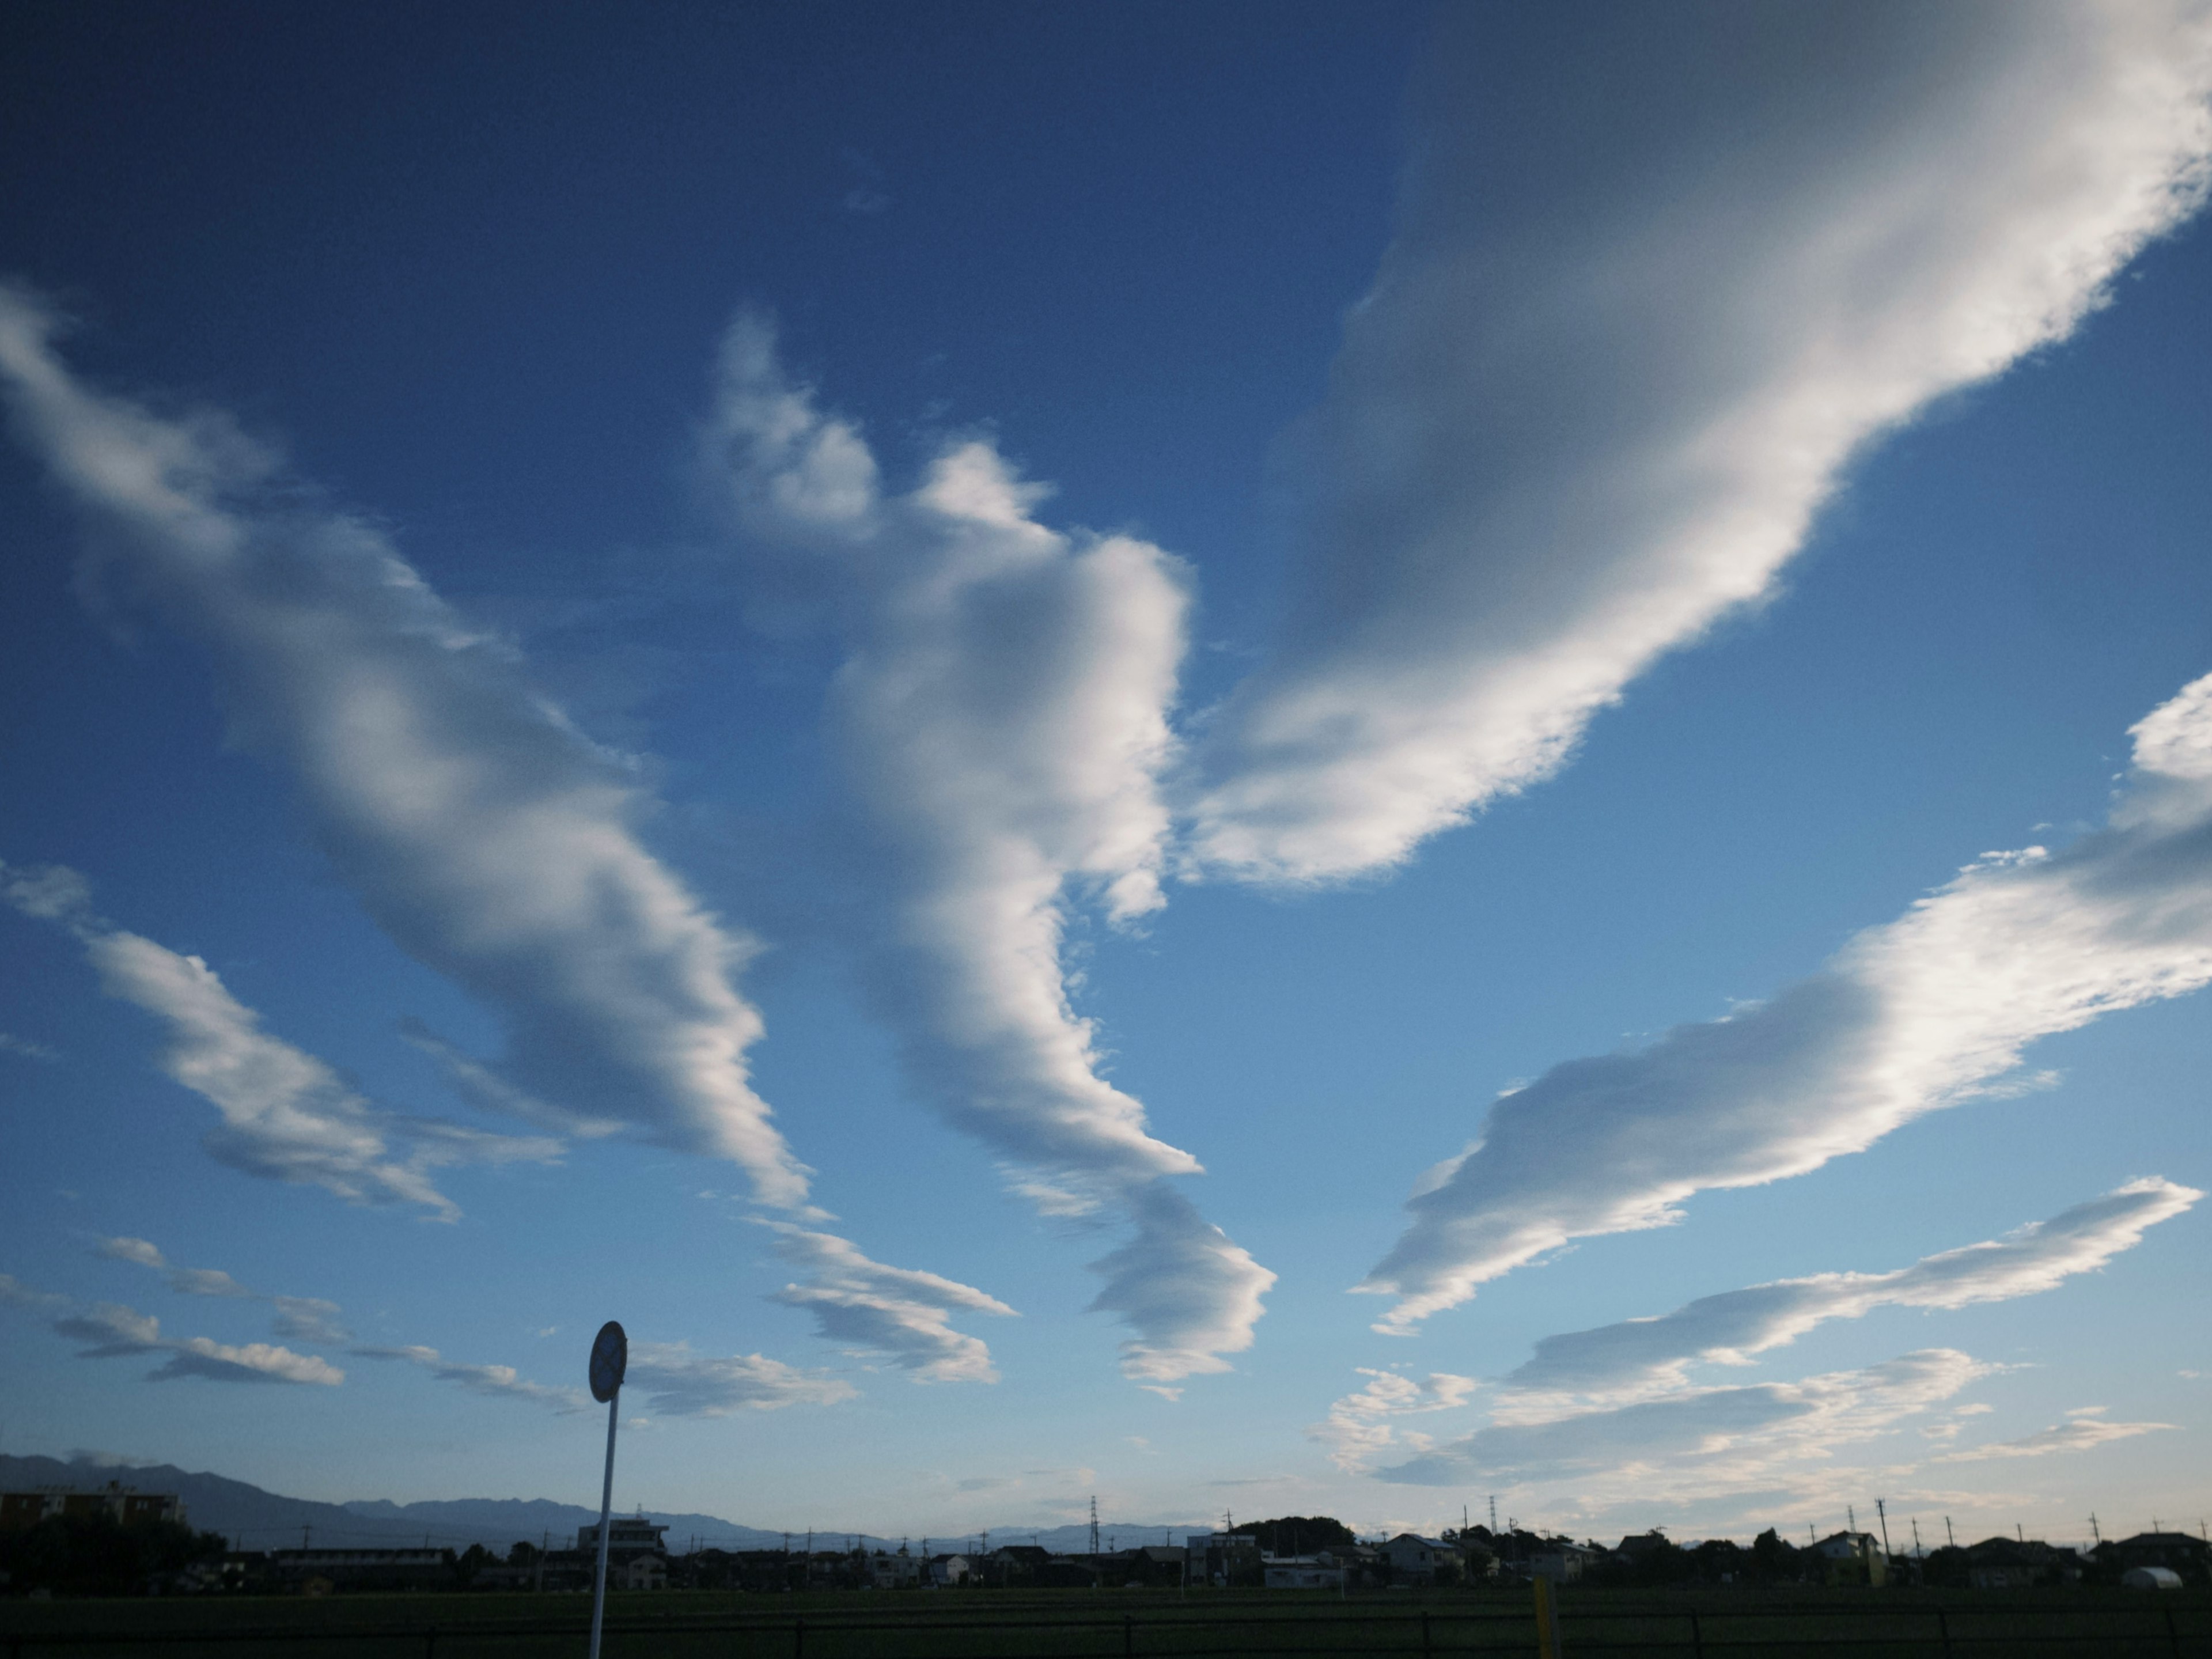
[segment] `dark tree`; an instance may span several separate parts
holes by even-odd
[[[1237,1525],[1233,1534],[1255,1537],[1263,1553],[1277,1555],[1307,1553],[1334,1545],[1349,1545],[1358,1541],[1351,1529],[1332,1516],[1291,1516]]]
[[[27,1528],[0,1532],[0,1572],[5,1572],[11,1593],[43,1589],[59,1595],[115,1595],[140,1593],[196,1561],[220,1559],[228,1544],[220,1533],[195,1533],[183,1524],[149,1521],[124,1525],[104,1510],[93,1516],[52,1516]]]

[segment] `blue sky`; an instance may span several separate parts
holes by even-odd
[[[575,1401],[591,1331],[619,1316],[638,1344],[618,1498],[767,1525],[951,1534],[1076,1517],[1202,1525],[1224,1510],[1430,1527],[1483,1508],[1580,1534],[1832,1529],[1847,1507],[2070,1539],[2203,1510],[2212,1359],[2185,1309],[2207,1293],[2204,1000],[2212,973],[2212,562],[2207,562],[2212,40],[2201,7],[1701,8],[1676,25],[1641,9],[648,7],[13,15],[0,142],[0,517],[3,1179],[0,1449],[172,1460],[313,1498],[590,1495],[598,1424]]]

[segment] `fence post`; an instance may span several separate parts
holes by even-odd
[[[1532,1587],[1540,1659],[1561,1659],[1562,1649],[1554,1585],[1547,1577],[1539,1576],[1533,1581]]]
[[[2180,1659],[2181,1647],[2172,1609],[2168,1607],[2162,1609],[2168,1635],[2171,1652],[2175,1659]]]
[[[1693,1654],[1696,1659],[1704,1659],[1701,1627],[1698,1613],[1692,1607],[1687,1610],[1692,1639]]]
[[[1425,1659],[1430,1659],[1431,1653],[1431,1639],[1429,1612],[1425,1608],[1420,1613],[1421,1630],[1421,1650]]]
[[[434,1625],[427,1630],[424,1659],[434,1659],[438,1632],[437,1627]]]
[[[805,1622],[803,1617],[799,1617],[795,1622],[794,1630],[794,1643],[793,1659],[804,1659],[804,1642]]]
[[[1952,1659],[1954,1650],[1948,1626],[1948,1617],[1944,1609],[1939,1607],[1935,1610],[1939,1625],[1939,1632],[1944,1659]]]
[[[1123,1620],[1124,1632],[1124,1643],[1123,1647],[1124,1659],[1132,1659],[1133,1648],[1133,1616],[1126,1613]]]

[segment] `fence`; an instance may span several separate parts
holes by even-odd
[[[1026,1609],[1001,1614],[827,1613],[803,1615],[611,1617],[606,1631],[609,1659],[1449,1659],[1466,1655],[1534,1655],[1537,1645],[1532,1610],[1510,1602],[1418,1608],[1320,1607],[1059,1616]],[[1902,1603],[1884,1598],[1851,1602],[1705,1606],[1565,1601],[1559,1611],[1565,1654],[1688,1655],[1692,1659],[1785,1659],[1785,1656],[1861,1654],[1874,1659],[1957,1659],[2018,1654],[2071,1659],[2212,1659],[2212,1605],[2191,1595],[2180,1604],[2145,1595],[2141,1601],[2033,1605]],[[286,1653],[342,1653],[349,1659],[520,1659],[581,1652],[586,1628],[580,1618],[349,1626],[343,1597],[311,1610],[295,1601],[270,1608],[272,1622],[259,1627],[10,1630],[3,1635],[9,1659],[52,1654],[82,1659],[155,1652],[181,1659],[231,1651],[276,1659]]]

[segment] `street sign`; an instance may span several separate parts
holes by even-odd
[[[619,1322],[610,1321],[602,1327],[592,1346],[589,1366],[589,1387],[595,1400],[603,1403],[611,1401],[622,1385],[626,1371],[628,1351],[626,1334]]]

